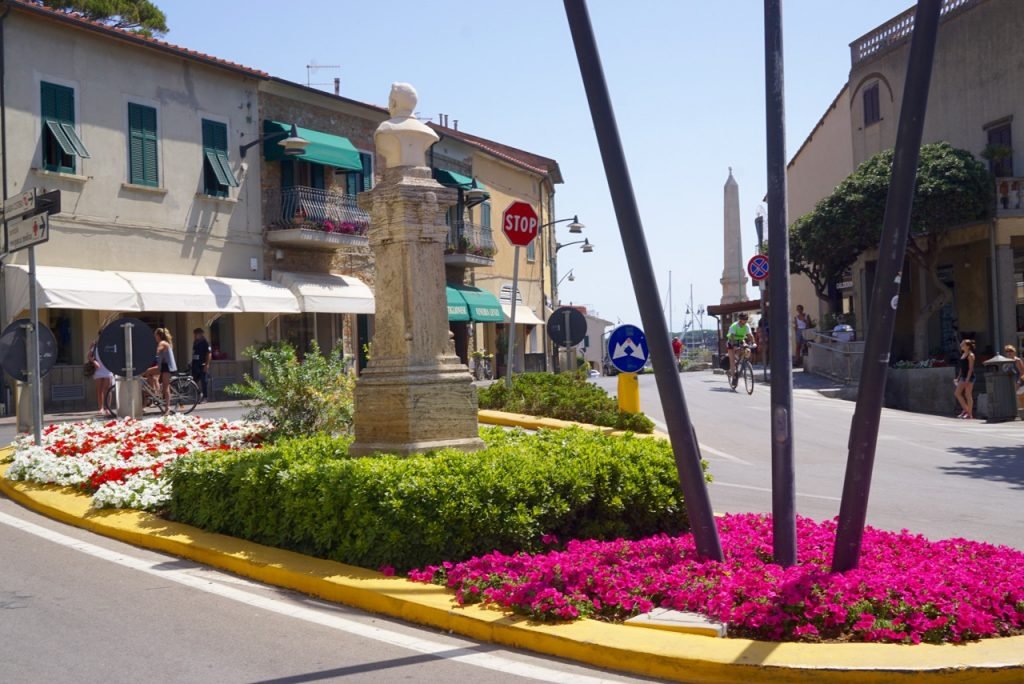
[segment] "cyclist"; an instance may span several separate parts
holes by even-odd
[[[753,332],[748,321],[749,317],[746,312],[741,312],[738,317],[738,320],[729,327],[726,338],[727,348],[729,359],[729,376],[730,380],[735,379],[737,358],[741,352],[744,344],[753,344]]]

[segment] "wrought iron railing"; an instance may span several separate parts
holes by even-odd
[[[302,186],[295,186],[267,191],[265,195],[265,223],[269,229],[295,229],[299,228],[317,230],[335,234],[365,235],[370,223],[369,214],[358,208],[354,197],[336,191]]]
[[[851,56],[851,66],[855,66],[861,62],[885,51],[910,36],[913,32],[915,9],[917,8],[912,7],[888,22],[859,38],[850,44]],[[944,0],[939,14],[944,19],[950,12],[976,4],[982,0]]]
[[[496,250],[492,235],[491,229],[465,221],[460,221],[450,226],[445,250],[445,254],[465,254],[487,258],[493,258]]]

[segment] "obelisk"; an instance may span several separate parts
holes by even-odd
[[[722,288],[721,304],[724,305],[746,300],[746,278],[743,260],[738,185],[729,167],[729,175],[724,187],[724,268],[721,280]]]
[[[467,367],[460,362],[449,340],[443,251],[448,230],[444,220],[445,209],[456,202],[456,192],[437,183],[425,163],[427,150],[439,137],[413,116],[417,100],[416,90],[409,84],[394,83],[389,100],[390,119],[382,123],[375,132],[376,157],[384,163],[383,179],[371,190],[358,196],[359,206],[370,213],[369,242],[376,261],[375,322],[371,359],[355,385],[354,441],[349,450],[354,456],[380,452],[404,455],[448,447],[471,451],[484,446],[479,436],[477,394]]]

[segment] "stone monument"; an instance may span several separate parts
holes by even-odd
[[[471,451],[482,447],[477,419],[478,403],[468,368],[460,362],[449,339],[443,253],[448,229],[443,219],[446,208],[456,202],[456,191],[437,184],[425,162],[427,148],[439,139],[431,129],[413,117],[418,95],[410,84],[394,83],[389,100],[390,119],[381,124],[375,132],[376,155],[384,167],[383,178],[373,189],[358,196],[359,206],[370,213],[369,241],[376,262],[375,323],[371,360],[356,383],[353,456],[382,452],[404,455],[447,447]]]
[[[724,187],[724,268],[721,280],[722,288],[722,296],[720,304],[724,305],[747,300],[745,265],[743,260],[738,185],[729,167],[729,175]]]

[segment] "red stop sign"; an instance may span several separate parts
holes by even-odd
[[[517,246],[527,246],[532,242],[539,232],[539,222],[537,214],[530,204],[516,200],[503,212],[502,230],[512,245]]]

